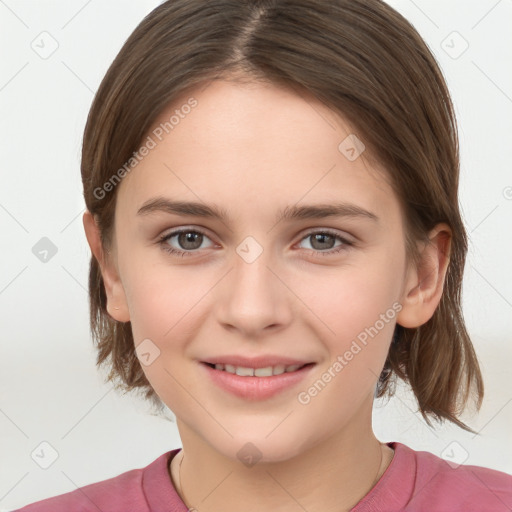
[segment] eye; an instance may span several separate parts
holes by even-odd
[[[335,254],[348,249],[353,246],[353,242],[351,242],[337,233],[327,229],[314,231],[307,234],[301,241],[302,242],[309,239],[311,240],[310,244],[314,252],[323,256]],[[337,239],[341,242],[338,246],[334,245]]]
[[[171,232],[159,238],[159,243],[163,250],[171,254],[182,257],[192,255],[200,250],[205,238],[210,240],[208,236],[201,230],[189,228],[183,228]],[[311,250],[316,255],[326,256],[335,254],[348,249],[354,244],[336,232],[326,229],[309,232],[300,242],[310,239]],[[169,242],[176,237],[175,243],[179,246],[174,246]],[[339,245],[334,245],[338,239]]]
[[[161,237],[159,240],[162,249],[171,254],[179,256],[191,255],[193,252],[197,252],[205,238],[209,239],[205,233],[196,229],[186,228],[184,229],[176,230]],[[169,241],[177,236],[176,243],[178,244],[178,248],[172,246]]]

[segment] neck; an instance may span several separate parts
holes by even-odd
[[[265,509],[289,511],[291,506],[313,511],[333,512],[350,511],[375,485],[389,465],[394,454],[393,450],[376,439],[370,427],[363,435],[362,429],[345,430],[305,451],[284,460],[273,462],[259,462],[249,468],[238,461],[223,456],[178,420],[178,425],[184,449],[172,460],[170,472],[174,486],[186,506],[205,512],[217,511],[234,512],[243,509],[249,512]]]

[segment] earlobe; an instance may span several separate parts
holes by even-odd
[[[86,237],[92,253],[98,262],[104,283],[107,300],[107,311],[112,318],[120,322],[126,322],[130,321],[129,311],[123,286],[111,257],[108,253],[105,253],[101,240],[100,232],[94,217],[87,209],[83,216],[83,223]]]
[[[406,328],[415,328],[427,322],[433,315],[441,299],[447,270],[449,265],[451,241],[451,230],[447,224],[440,223],[429,234],[429,243],[420,243],[420,249],[419,262],[417,266],[411,264],[407,272],[404,284],[402,300],[402,309],[397,317],[397,323]]]

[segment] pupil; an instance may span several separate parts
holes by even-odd
[[[186,233],[181,233],[179,239],[180,245],[185,249],[196,249],[201,246],[201,241],[200,237],[203,236],[199,233],[188,232]],[[199,239],[199,244],[198,242]]]
[[[312,244],[314,248],[319,249],[332,248],[332,245],[327,242],[331,242],[335,239],[332,235],[326,234],[315,234],[317,235],[313,235],[313,239],[314,243]],[[315,247],[315,245],[318,241],[320,243],[320,247]],[[325,244],[329,245],[327,246],[329,247],[325,247]],[[321,245],[324,244],[323,246]]]

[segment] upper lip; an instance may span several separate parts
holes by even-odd
[[[266,355],[254,357],[247,357],[235,355],[227,355],[223,356],[213,356],[203,360],[204,363],[217,364],[228,364],[233,366],[258,369],[267,367],[281,365],[287,366],[296,365],[302,366],[313,362],[314,361],[299,360],[284,356],[270,355]]]

